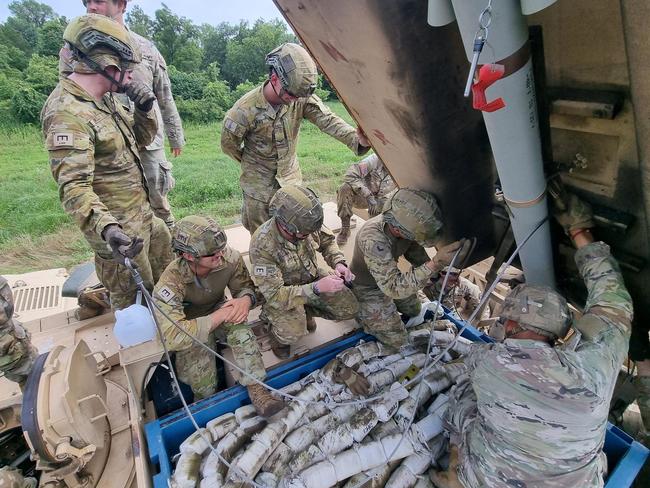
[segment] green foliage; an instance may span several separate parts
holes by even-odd
[[[43,26],[45,22],[56,18],[57,16],[51,7],[35,0],[18,0],[9,3],[9,10],[11,11],[15,18],[22,20],[35,27],[39,28]]]
[[[194,41],[190,41],[179,48],[173,65],[181,71],[188,72],[196,72],[200,70],[203,54],[203,50]]]
[[[20,71],[24,70],[28,64],[29,57],[24,54],[23,51],[12,45],[0,44],[0,72],[4,73],[8,75],[12,73],[19,77]]]
[[[150,38],[153,34],[154,22],[142,9],[139,5],[133,5],[126,14],[125,21],[131,30],[146,38]]]
[[[172,84],[172,88],[175,98],[180,98],[190,100],[200,99],[203,95],[203,87],[207,82],[206,75],[199,73],[187,73],[180,71],[174,66],[169,66],[169,76]]]
[[[248,81],[241,83],[236,86],[235,90],[232,91],[232,95],[233,103],[238,100],[244,95],[256,87],[261,83],[255,83]]]
[[[25,123],[38,123],[40,112],[46,100],[47,96],[40,93],[30,86],[20,86],[14,93],[11,99],[10,109],[13,116],[18,122]]]
[[[198,34],[198,28],[187,18],[178,16],[171,11],[167,5],[163,3],[162,8],[155,11],[155,20],[153,26],[153,40],[168,64],[173,65],[186,62],[186,46],[194,40]]]
[[[62,43],[63,34],[67,24],[66,18],[62,18],[54,19],[46,21],[38,31],[37,36],[37,53],[43,56],[58,56]]]
[[[42,56],[35,53],[30,59],[28,66],[24,72],[25,80],[32,88],[46,96],[56,87],[59,77],[59,70],[58,65],[59,63],[58,56]]]
[[[260,75],[266,73],[265,60],[266,54],[282,43],[295,40],[294,36],[287,32],[285,24],[278,20],[267,22],[258,19],[251,30],[250,34],[238,40],[233,40],[227,44],[225,63],[222,68],[225,78],[233,87],[247,80],[258,79]]]

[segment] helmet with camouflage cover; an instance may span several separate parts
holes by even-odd
[[[317,196],[311,189],[293,185],[289,185],[278,190],[273,197],[269,205],[269,213],[277,219],[291,233],[295,235],[299,234],[306,235],[317,231],[322,227],[324,218],[323,209],[320,201]]]
[[[80,62],[75,64],[75,72],[103,72],[108,66],[114,66],[123,71],[130,69],[141,60],[141,55],[127,30],[117,22],[105,16],[97,14],[87,14],[71,20],[64,32],[63,38],[70,46],[74,55]]]
[[[318,78],[317,68],[315,63],[307,51],[300,45],[293,43],[284,43],[266,55],[266,65],[276,73],[282,85],[283,89],[291,95],[298,97],[308,97],[313,94],[317,86]]]
[[[406,239],[413,240],[425,247],[431,247],[439,235],[442,225],[441,213],[435,197],[430,193],[420,190],[404,188],[396,191],[387,200],[384,206],[384,221],[397,228]]]
[[[177,252],[190,254],[196,258],[213,255],[215,253],[224,249],[227,243],[227,236],[217,222],[210,218],[194,215],[185,217],[176,223],[173,229],[172,236],[172,248]]]
[[[571,315],[565,298],[549,287],[520,284],[512,290],[504,300],[500,314],[501,319],[509,319],[518,323],[521,328],[529,330],[553,339],[562,338],[567,334],[571,321]]]

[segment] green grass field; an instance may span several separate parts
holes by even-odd
[[[37,128],[25,127],[4,134],[0,164],[0,251],[0,273],[18,273],[54,267],[69,267],[90,258],[92,254],[77,228],[62,210],[56,185],[51,175],[40,132]],[[219,136],[221,128],[220,123],[200,126],[189,126],[185,128],[187,143],[180,157],[173,159],[176,187],[169,195],[176,218],[195,213],[212,216],[225,226],[239,221],[241,200],[238,164],[220,152]],[[305,183],[318,192],[324,202],[333,199],[346,167],[357,158],[342,144],[319,131],[315,126],[305,121],[302,127],[298,153]],[[353,121],[341,103],[333,102],[330,107],[349,122]]]

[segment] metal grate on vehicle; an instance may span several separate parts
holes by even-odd
[[[58,307],[61,298],[60,285],[46,286],[20,287],[12,289],[14,296],[14,305],[16,313],[46,309]]]

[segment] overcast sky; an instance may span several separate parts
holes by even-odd
[[[165,4],[176,14],[192,19],[197,24],[205,23],[214,24],[225,22],[235,23],[242,19],[252,22],[259,18],[267,20],[282,17],[272,0],[165,0]],[[39,0],[40,2],[51,6],[58,13],[67,17],[72,18],[83,13],[83,6],[81,0]],[[129,4],[138,4],[148,15],[153,15],[156,9],[160,8],[162,2],[158,0],[132,0]],[[10,13],[8,9],[9,0],[0,0],[0,21],[4,21]]]

